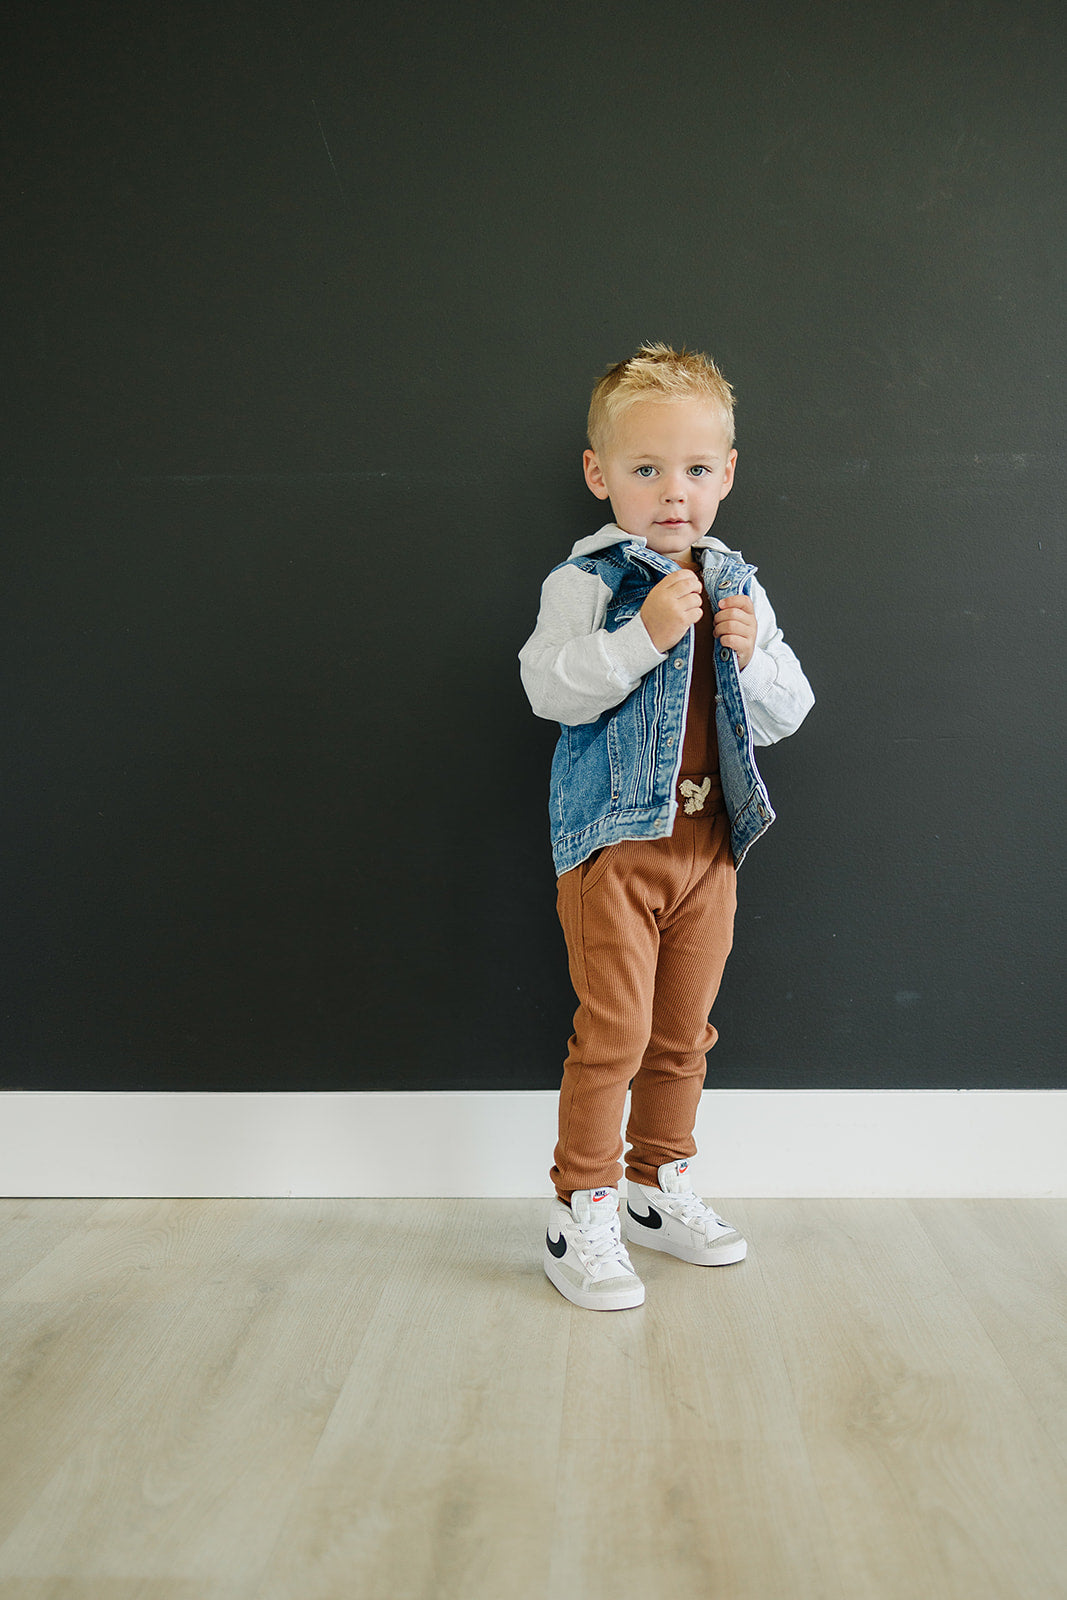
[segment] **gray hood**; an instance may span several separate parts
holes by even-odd
[[[578,540],[571,550],[571,558],[592,554],[618,543],[626,543],[642,547],[646,546],[647,542],[643,537],[629,535],[614,524],[607,524],[595,533]],[[693,542],[693,548],[705,548],[714,549],[725,554],[732,554],[741,559],[740,552],[733,551],[720,540],[709,534]]]

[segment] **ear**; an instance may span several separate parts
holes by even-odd
[[[724,474],[723,484],[720,494],[720,503],[732,489],[738,452],[734,449],[730,453]]]
[[[609,490],[604,480],[601,468],[596,455],[591,449],[587,449],[583,456],[583,465],[585,480],[589,488],[598,499],[605,500],[609,498]]]

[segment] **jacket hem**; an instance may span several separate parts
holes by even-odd
[[[672,832],[678,806],[674,800],[651,812],[643,808],[629,808],[598,819],[584,828],[554,842],[553,857],[557,877],[578,866],[597,850],[624,841],[640,842],[669,836]]]

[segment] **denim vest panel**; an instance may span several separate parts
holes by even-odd
[[[731,842],[736,866],[740,865],[751,846],[776,820],[765,785],[756,766],[752,734],[742,694],[735,651],[715,645],[716,695],[716,729],[718,738],[720,774],[725,805],[731,821]],[[715,610],[726,596],[751,592],[751,579],[757,568],[734,557],[709,550],[704,569],[705,587]]]
[[[550,775],[550,813],[554,862],[558,876],[577,865],[596,850],[623,840],[666,837],[672,832],[678,806],[676,790],[688,707],[693,633],[691,628],[623,702],[587,725],[562,725]],[[724,802],[731,822],[731,843],[736,865],[775,818],[756,767],[751,732],[741,693],[735,652],[716,648],[716,721]],[[573,559],[570,563],[601,578],[611,592],[604,626],[610,634],[636,616],[654,584],[677,564],[642,545],[630,543]],[[714,610],[725,595],[745,592],[755,568],[728,554],[708,549],[704,555],[704,583]]]

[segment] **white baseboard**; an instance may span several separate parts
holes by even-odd
[[[547,1171],[555,1138],[556,1094],[551,1091],[367,1093],[144,1093],[7,1091],[0,1094],[0,1194],[13,1197],[402,1196],[532,1196],[550,1193]],[[705,1194],[738,1197],[1067,1197],[1067,1091],[705,1091],[697,1126],[696,1181]]]

